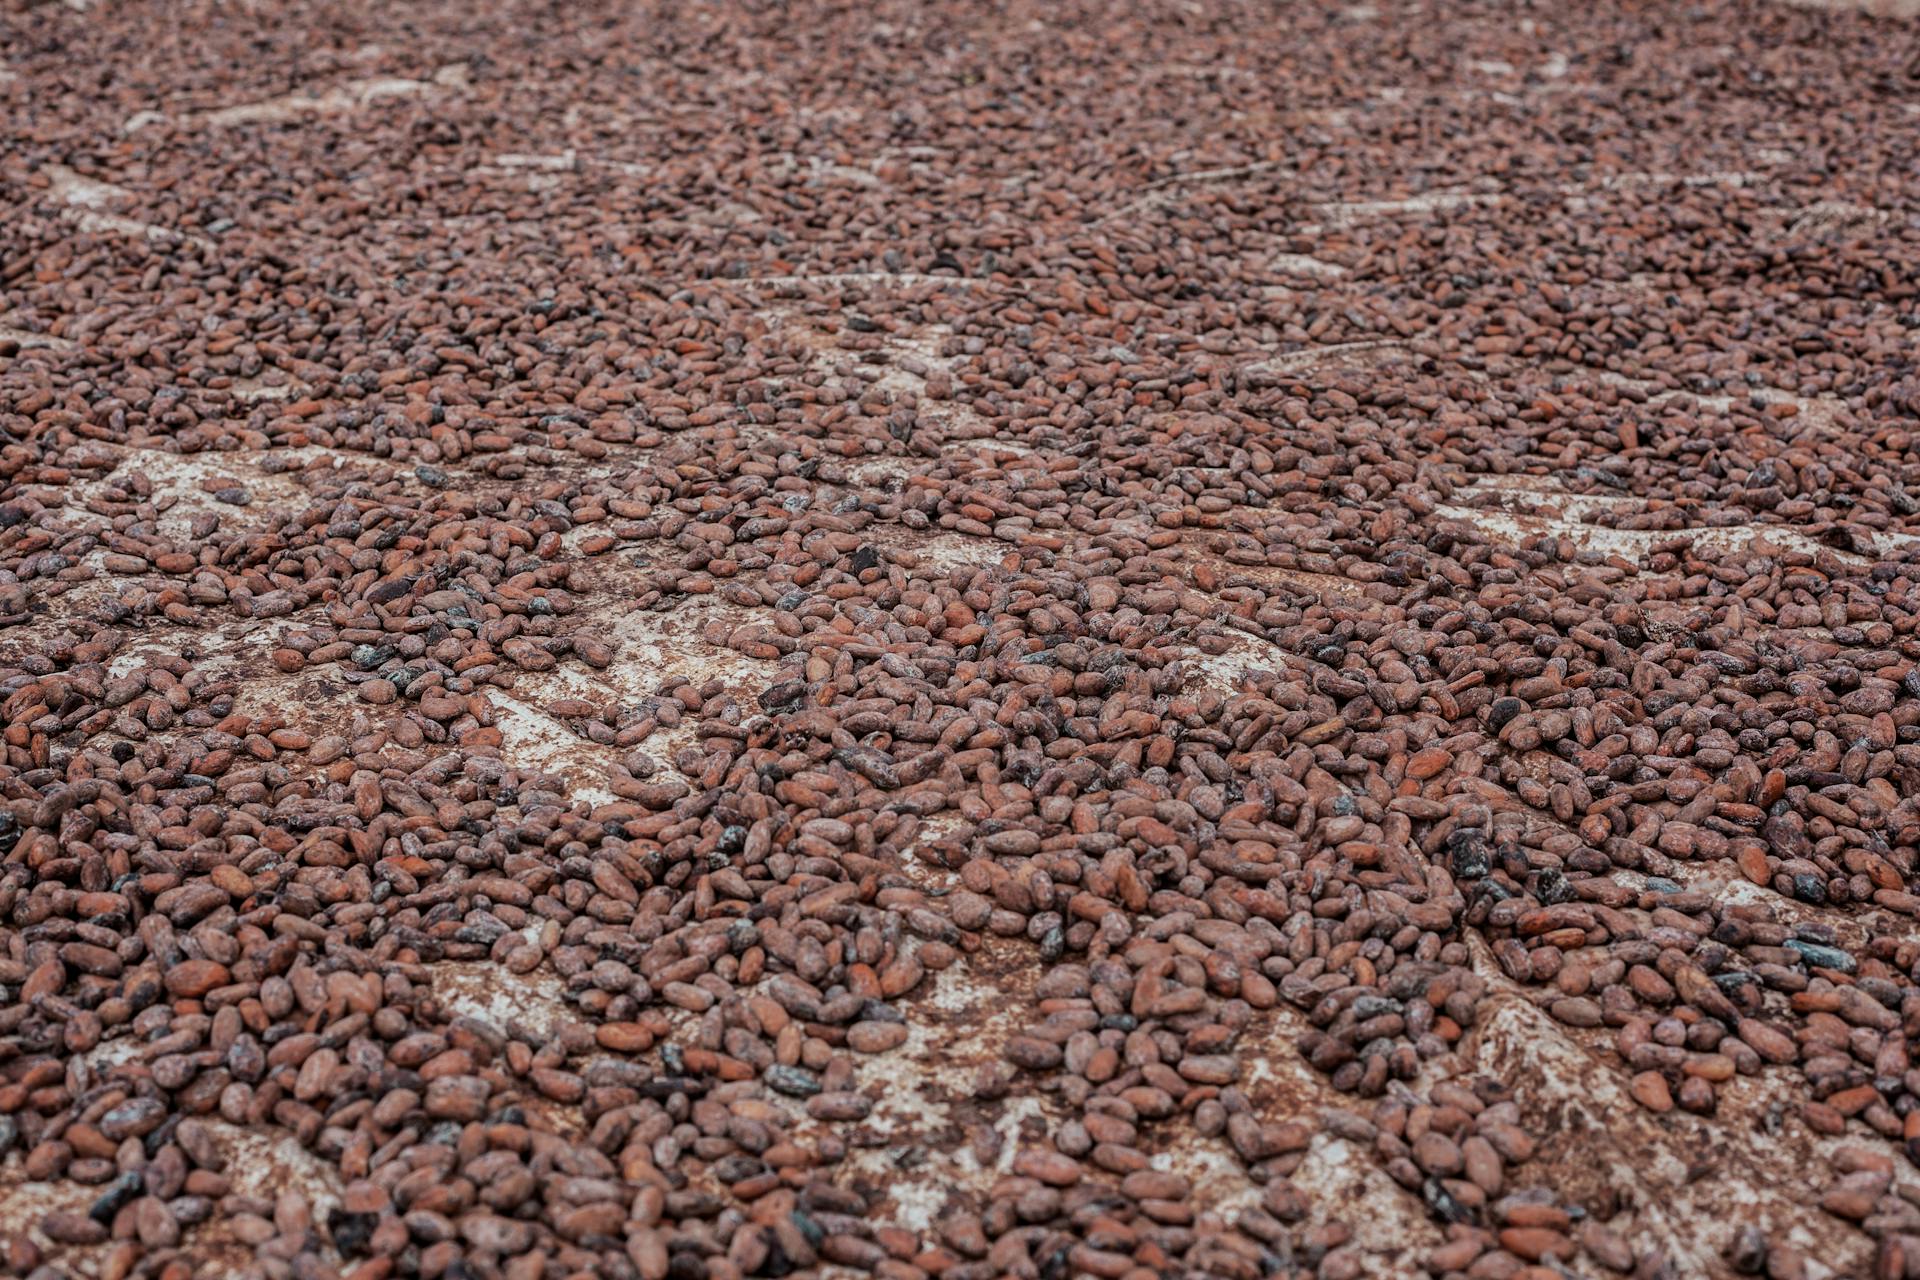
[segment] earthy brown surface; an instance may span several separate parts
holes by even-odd
[[[0,14],[0,1272],[31,1277],[998,1277],[1920,1277],[1920,635],[1920,66],[1911,22],[1763,4],[765,5],[65,4]]]

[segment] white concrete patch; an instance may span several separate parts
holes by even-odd
[[[1321,229],[1342,227],[1371,219],[1416,216],[1498,204],[1508,199],[1505,195],[1495,193],[1448,191],[1396,199],[1324,202],[1311,207],[1321,223],[1299,228],[1302,234],[1311,234]]]
[[[1807,1251],[1809,1280],[1866,1273],[1866,1236],[1819,1209],[1807,1192],[1807,1171],[1822,1163],[1816,1153],[1826,1148],[1798,1122],[1792,1104],[1782,1108],[1786,1130],[1775,1137],[1761,1122],[1763,1107],[1747,1101],[1767,1092],[1764,1081],[1780,1072],[1734,1082],[1724,1089],[1718,1116],[1705,1120],[1679,1112],[1656,1118],[1632,1100],[1610,1055],[1589,1052],[1506,978],[1477,934],[1468,938],[1477,969],[1492,985],[1470,1047],[1475,1067],[1516,1086],[1523,1114],[1550,1120],[1528,1126],[1542,1140],[1526,1181],[1560,1188],[1563,1197],[1580,1203],[1618,1207],[1609,1224],[1626,1237],[1660,1247],[1681,1275],[1719,1275],[1733,1223],[1754,1222],[1772,1238],[1791,1239]]]
[[[725,279],[719,278],[700,281],[699,286],[748,289],[792,289],[813,286],[835,287],[856,286],[907,288],[925,286],[968,289],[996,287],[996,281],[971,277],[941,276],[911,272],[852,272],[809,275],[781,275]]]
[[[956,533],[943,533],[910,548],[921,570],[944,573],[954,568],[987,566],[997,563],[1000,557],[991,541],[972,535]]]
[[[144,1045],[138,1038],[129,1035],[113,1039],[104,1039],[83,1057],[87,1066],[97,1074],[104,1075],[117,1067],[141,1058]]]
[[[772,661],[749,658],[735,650],[708,644],[701,633],[707,623],[719,618],[735,625],[757,620],[745,610],[705,596],[685,602],[672,612],[629,613],[615,624],[614,635],[620,646],[614,662],[603,675],[623,690],[637,696],[655,693],[668,678],[683,677],[696,686],[715,679],[734,687],[754,678],[767,679],[773,670]]]
[[[553,172],[573,172],[579,167],[577,154],[571,149],[559,154],[531,154],[509,153],[496,155],[492,162],[494,166],[504,169],[526,169]]]
[[[1386,363],[1407,350],[1407,344],[1399,340],[1372,339],[1333,344],[1280,354],[1241,367],[1238,372],[1244,376],[1282,377],[1326,367],[1359,368],[1371,367]]]
[[[78,344],[64,338],[7,327],[0,325],[0,341],[11,342],[23,350],[34,349],[42,349],[54,351],[69,351],[77,349]]]
[[[972,830],[972,825],[956,813],[943,812],[923,818],[915,832],[912,843],[901,851],[900,872],[913,883],[930,888],[945,888],[952,885],[957,873],[943,863],[928,856],[927,851],[930,846],[963,836]]]
[[[253,403],[289,399],[305,389],[304,384],[291,381],[269,384],[260,378],[236,379],[228,389],[229,396],[243,403]]]
[[[1826,235],[1842,233],[1864,234],[1891,221],[1891,215],[1887,210],[1835,200],[1817,202],[1794,211],[1787,229],[1791,236]]]
[[[1284,672],[1289,664],[1304,664],[1305,660],[1295,656],[1263,637],[1235,632],[1225,653],[1217,654],[1199,654],[1181,659],[1189,670],[1188,683],[1214,692],[1227,699],[1240,693],[1246,677],[1254,671]]]
[[[1907,19],[1920,16],[1920,0],[1776,0],[1793,7],[1838,12],[1855,11],[1878,17]],[[1920,109],[1909,105],[1908,110],[1912,111]]]
[[[523,975],[491,962],[464,962],[446,961],[430,967],[432,993],[443,1011],[453,1017],[470,1017],[506,1033],[519,1031],[550,1040],[563,1025],[581,1021],[578,1012],[566,1002],[564,982],[550,969],[543,966]],[[522,932],[530,934],[540,930],[538,922]]]
[[[132,193],[121,187],[86,177],[63,165],[49,165],[42,171],[49,180],[49,195],[54,202],[62,206],[62,214],[84,233],[114,235],[165,243],[184,242],[211,249],[214,243],[205,237],[115,214],[100,211],[132,198]]]
[[[155,450],[126,448],[117,465],[104,478],[76,488],[74,498],[80,503],[97,494],[152,503],[159,512],[155,525],[160,533],[179,542],[190,539],[194,518],[206,515],[217,517],[224,528],[261,526],[284,517],[292,507],[305,501],[306,493],[290,475],[268,473],[258,465],[264,455],[256,453],[218,453],[178,454]],[[221,501],[214,493],[231,488],[245,489],[249,500],[243,504]],[[151,495],[141,499],[129,479],[135,474],[150,485]]]
[[[29,1181],[18,1156],[0,1162],[0,1232],[29,1239],[43,1252],[61,1249],[38,1229],[43,1216],[54,1212],[84,1213],[102,1190],[63,1179],[55,1181]]]
[[[1229,1219],[1239,1211],[1260,1204],[1260,1191],[1248,1179],[1244,1165],[1219,1138],[1204,1138],[1188,1126],[1179,1126],[1172,1136],[1175,1146],[1150,1157],[1149,1164],[1155,1171],[1176,1173],[1187,1178],[1192,1185],[1191,1197],[1194,1204],[1209,1213]]]
[[[944,457],[984,449],[1019,455],[1034,451],[1022,441],[1001,438],[1005,429],[989,421],[963,401],[931,398],[927,393],[929,375],[937,373],[957,374],[959,361],[941,354],[941,344],[953,332],[944,324],[929,324],[909,334],[888,334],[883,338],[885,359],[876,359],[869,351],[844,351],[819,340],[824,336],[809,330],[804,319],[777,312],[779,326],[796,328],[813,349],[808,371],[819,373],[856,398],[863,398],[876,389],[892,397],[913,396],[919,417],[936,425]],[[885,465],[877,461],[861,464],[870,467]]]
[[[488,695],[495,712],[495,726],[502,732],[502,757],[514,766],[562,776],[567,780],[569,797],[596,805],[616,802],[618,797],[603,786],[595,786],[586,779],[606,777],[606,756],[602,748],[574,734],[563,722],[530,704],[498,690],[489,690]]]
[[[1633,563],[1641,559],[1655,546],[1679,539],[1730,550],[1775,550],[1799,552],[1812,556],[1828,554],[1848,563],[1867,564],[1867,558],[1827,546],[1791,527],[1768,525],[1719,526],[1676,530],[1636,530],[1611,528],[1557,515],[1535,514],[1444,504],[1435,509],[1440,517],[1464,522],[1490,536],[1515,546],[1543,535],[1568,537],[1585,549],[1618,556]]]
[[[1723,905],[1764,910],[1770,919],[1792,927],[1814,923],[1831,929],[1839,946],[1849,951],[1860,952],[1876,937],[1892,937],[1905,941],[1920,935],[1920,925],[1911,918],[1873,909],[1858,914],[1825,909],[1794,899],[1746,878],[1732,858],[1702,861],[1671,860],[1660,873],[1688,890],[1703,893]],[[1637,889],[1644,889],[1647,877],[1632,871],[1615,871],[1611,878]]]
[[[1438,1243],[1416,1228],[1409,1229],[1407,1192],[1371,1165],[1350,1141],[1324,1132],[1314,1135],[1305,1160],[1292,1179],[1309,1192],[1310,1203],[1340,1206],[1340,1218],[1353,1232],[1352,1241],[1375,1274],[1405,1274],[1409,1272],[1381,1270],[1386,1260],[1398,1257],[1403,1265],[1412,1260],[1405,1256],[1415,1242]]]
[[[188,121],[216,129],[253,124],[287,123],[314,116],[324,117],[350,113],[386,102],[465,88],[471,81],[466,64],[456,63],[439,67],[427,80],[388,76],[352,80],[317,92],[300,91],[271,99],[221,108],[188,117]],[[129,119],[124,129],[128,133],[165,117],[149,110]]]
[[[1300,254],[1278,254],[1269,259],[1268,266],[1278,274],[1324,280],[1337,279],[1348,275],[1348,269],[1338,264]]]
[[[1601,175],[1592,181],[1563,184],[1556,190],[1565,200],[1569,212],[1587,213],[1606,207],[1608,193],[1662,189],[1677,186],[1688,190],[1733,189],[1752,186],[1769,180],[1768,174],[1744,170],[1725,170],[1690,174],[1656,171],[1638,171]]]
[[[897,457],[881,457],[863,461],[850,468],[848,475],[860,488],[888,490],[898,482],[903,482],[913,474],[911,460]]]
[[[328,1210],[340,1204],[341,1180],[338,1169],[307,1149],[286,1131],[239,1128],[222,1122],[209,1121],[217,1143],[227,1159],[227,1174],[236,1193],[272,1202],[288,1191],[303,1198],[316,1221],[324,1221]]]
[[[970,433],[963,435],[956,433],[952,447],[943,451],[943,456],[983,454],[996,454],[1023,457],[1040,452],[1037,448],[1020,441],[995,439],[992,434],[997,428],[968,407],[956,404],[948,406],[954,417],[965,419],[976,425]]]
[[[1152,182],[1147,185],[1147,190],[1156,190],[1174,186],[1220,182],[1288,169],[1284,163],[1276,161],[1261,161],[1178,173]]]
[[[1328,1131],[1315,1132],[1301,1164],[1289,1178],[1305,1195],[1311,1222],[1339,1221],[1350,1230],[1363,1277],[1382,1280],[1413,1274],[1415,1260],[1442,1241],[1441,1233],[1417,1198],[1387,1176],[1373,1153]],[[1295,1044],[1309,1025],[1306,1016],[1285,1003],[1257,1015],[1237,1054],[1246,1067],[1242,1088],[1263,1122],[1303,1120],[1311,1123],[1328,1108],[1349,1109],[1353,1099],[1339,1093],[1302,1058]],[[1238,1160],[1216,1140],[1208,1143],[1183,1125],[1166,1165],[1194,1181],[1195,1207],[1230,1220],[1239,1209],[1258,1204],[1261,1195]]]
[[[587,632],[611,643],[616,650],[613,663],[604,670],[586,670],[570,665],[547,671],[517,673],[514,694],[489,693],[503,737],[503,757],[510,763],[522,761],[567,778],[569,798],[599,805],[619,799],[600,782],[608,777],[608,766],[625,752],[586,740],[537,705],[558,698],[575,698],[601,706],[631,703],[656,695],[669,679],[682,678],[696,687],[717,679],[745,710],[757,710],[756,696],[774,679],[775,664],[706,641],[706,625],[718,619],[735,626],[759,619],[750,611],[706,595],[689,598],[672,610],[634,612],[618,602],[625,588],[614,582],[595,593],[612,601],[605,620]],[[675,725],[659,728],[636,748],[667,766],[681,749],[698,743],[700,718],[689,713]]]
[[[243,1129],[216,1118],[202,1119],[223,1160],[231,1195],[251,1199],[271,1209],[285,1199],[298,1200],[315,1223],[322,1223],[342,1199],[342,1179],[336,1167],[300,1145],[291,1133],[281,1128]],[[0,1233],[32,1241],[46,1259],[58,1258],[60,1273],[93,1278],[113,1273],[112,1244],[62,1245],[47,1238],[38,1227],[49,1212],[85,1213],[106,1188],[67,1180],[29,1181],[17,1156],[0,1160]],[[198,1275],[231,1274],[234,1267],[224,1245],[234,1244],[223,1215],[185,1231],[181,1256]],[[337,1263],[330,1245],[321,1253]]]
[[[69,215],[81,231],[90,234],[111,234],[159,242],[181,242],[190,243],[206,248],[213,248],[213,242],[208,238],[117,215],[80,212]]]
[[[1604,190],[1627,189],[1677,185],[1689,188],[1727,187],[1738,188],[1765,181],[1769,175],[1757,172],[1728,170],[1686,174],[1654,171],[1613,174],[1602,177],[1596,186]]]
[[[854,1176],[870,1179],[892,1204],[886,1220],[913,1231],[928,1231],[954,1203],[978,1203],[998,1180],[1010,1173],[1028,1122],[1044,1120],[1043,1103],[1033,1096],[1016,1097],[989,1108],[994,1113],[988,1122],[999,1138],[993,1157],[982,1161],[969,1138],[962,1109],[974,1096],[974,1073],[981,1063],[998,1059],[1000,1045],[1019,1032],[1029,1012],[1021,1002],[960,964],[934,974],[921,993],[909,997],[908,1040],[895,1050],[856,1057],[856,1088],[879,1100],[866,1125],[888,1139],[887,1146],[856,1148],[846,1162]]]
[[[1133,213],[1170,204],[1177,198],[1176,188],[1235,180],[1281,170],[1291,171],[1289,166],[1277,161],[1263,161],[1244,164],[1181,172],[1150,182],[1143,188],[1144,194],[1102,215],[1092,225],[1099,226]]]
[[[1264,564],[1246,564],[1238,563],[1201,551],[1198,558],[1208,561],[1217,572],[1222,583],[1244,578],[1269,589],[1277,589],[1327,602],[1333,600],[1352,600],[1367,597],[1369,584],[1336,574]]]
[[[780,179],[790,180],[804,176],[809,186],[837,184],[871,188],[882,186],[883,180],[870,170],[831,161],[819,156],[805,156],[792,153],[781,153],[768,158],[765,167],[770,176]]]
[[[1622,529],[1590,522],[1604,513],[1644,508],[1646,500],[1624,495],[1591,495],[1566,493],[1550,482],[1528,481],[1517,476],[1480,479],[1456,492],[1461,502],[1483,497],[1504,505],[1499,507],[1441,504],[1435,512],[1445,518],[1461,520],[1488,534],[1513,543],[1547,534],[1569,537],[1587,548],[1636,562],[1656,546],[1684,538],[1699,545],[1734,550],[1757,550],[1763,553],[1795,552],[1814,557],[1830,555],[1846,563],[1863,566],[1872,562],[1869,556],[1831,546],[1790,525],[1757,523],[1672,529]],[[1856,538],[1871,543],[1876,553],[1920,543],[1920,534],[1891,530],[1856,530]]]
[[[1645,509],[1646,500],[1629,496],[1580,494],[1565,492],[1550,482],[1537,482],[1529,478],[1501,476],[1480,478],[1460,495],[1498,494],[1498,499],[1533,506],[1549,506],[1554,513],[1576,520],[1589,520],[1600,514],[1612,511],[1636,511]]]
[[[1658,384],[1630,378],[1607,371],[1600,371],[1595,376],[1602,384],[1638,391],[1646,396],[1645,405],[1655,407],[1688,395],[1699,407],[1709,412],[1727,414],[1738,405],[1757,402],[1763,407],[1779,404],[1796,404],[1801,419],[1827,422],[1848,411],[1847,402],[1838,398],[1823,396],[1804,397],[1778,388],[1750,388],[1739,394],[1698,394],[1679,389],[1660,389]],[[1654,281],[1641,282],[1652,288]]]
[[[285,1199],[298,1200],[314,1223],[322,1223],[341,1200],[343,1182],[336,1167],[299,1144],[289,1131],[273,1128],[252,1131],[212,1118],[203,1120],[222,1158],[231,1193],[271,1208]],[[28,1182],[17,1158],[0,1162],[0,1233],[30,1239],[47,1258],[59,1258],[59,1273],[90,1277],[113,1274],[112,1245],[60,1245],[39,1231],[40,1220],[50,1212],[85,1213],[105,1188],[63,1180]],[[229,1248],[235,1244],[223,1215],[185,1231],[179,1258],[201,1275],[232,1274],[235,1268]],[[337,1264],[333,1248],[322,1245],[321,1254]]]
[[[121,187],[84,176],[64,165],[52,164],[44,167],[41,172],[48,178],[51,191],[55,199],[67,205],[92,209],[106,208],[130,198],[132,193]]]

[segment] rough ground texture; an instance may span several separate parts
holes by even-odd
[[[0,15],[0,1268],[30,1277],[1126,1277],[1920,1277],[1920,634],[1919,45],[1900,19],[1743,3],[567,4],[66,3]]]

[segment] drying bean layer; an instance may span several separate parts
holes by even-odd
[[[1735,0],[1522,6],[1478,0],[530,4],[65,0],[0,13],[0,1271],[24,1278],[1219,1280],[1920,1277],[1920,186],[1920,65],[1911,21]]]

